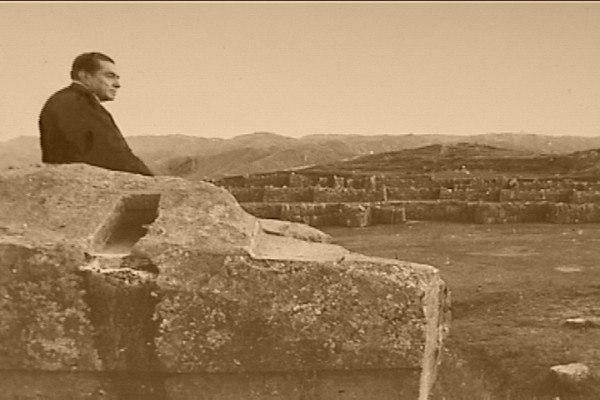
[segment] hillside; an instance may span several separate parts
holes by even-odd
[[[0,142],[0,169],[5,169],[12,166],[21,166],[41,162],[41,154],[39,146],[39,138],[31,136],[21,136],[4,142]]]
[[[291,147],[245,148],[238,148],[207,156],[183,157],[172,159],[166,166],[168,173],[177,176],[183,176],[191,180],[202,179],[212,179],[235,175],[242,175],[250,173],[261,173],[292,169],[331,162],[356,155],[341,142],[330,141],[325,145],[318,145],[310,144]]]
[[[297,139],[287,138],[272,134],[259,133],[239,136],[225,141],[226,145],[233,149],[239,143],[252,144],[257,150],[262,142],[264,148],[268,147],[270,153],[242,165],[230,162],[231,153],[227,151],[215,154],[206,159],[207,155],[195,155],[172,160],[163,173],[195,179],[211,179],[246,174],[271,172],[290,169],[297,169],[312,165],[318,165],[357,158],[362,156],[425,147],[429,145],[450,144],[465,142],[502,148],[530,154],[562,154],[577,151],[600,148],[600,138],[568,137],[556,137],[528,134],[502,133],[470,136],[430,135],[388,135],[372,136],[350,135],[309,135]],[[231,168],[220,166],[220,164],[231,166]],[[382,159],[383,163],[390,161]],[[180,162],[186,166],[180,167]]]
[[[126,138],[134,152],[158,174],[182,176],[192,179],[207,179],[246,174],[301,168],[382,153],[387,154],[381,163],[389,163],[395,156],[387,153],[444,144],[448,145],[464,142],[541,154],[563,154],[600,148],[600,137],[553,136],[513,133],[496,133],[472,136],[428,135],[409,134],[368,136],[354,135],[308,135],[297,139],[267,132],[257,132],[228,139],[210,138],[183,135],[131,136]],[[40,162],[39,139],[33,135],[0,142],[0,169]]]
[[[565,154],[537,154],[529,151],[508,149],[473,143],[460,143],[456,144],[432,145],[414,149],[409,149],[364,156],[351,160],[338,162],[302,169],[301,172],[348,174],[380,174],[404,176],[413,175],[429,175],[440,178],[456,175],[484,176],[503,175],[512,175],[524,177],[589,177],[600,176],[600,152],[596,150],[588,150]]]
[[[314,143],[335,139],[345,142],[350,148],[358,154],[379,153],[405,149],[424,147],[433,144],[446,144],[466,142],[492,146],[502,148],[528,151],[540,154],[564,154],[579,151],[600,148],[600,137],[562,136],[552,136],[535,134],[503,132],[504,133],[490,133],[470,136],[464,135],[444,135],[412,134],[365,136],[357,135],[313,135],[305,136],[299,139]]]

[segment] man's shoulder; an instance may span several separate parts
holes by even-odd
[[[49,97],[49,101],[54,100],[63,100],[72,98],[76,98],[82,96],[82,94],[76,90],[74,86],[70,85],[59,90],[54,93]]]
[[[66,105],[70,105],[81,102],[85,103],[89,101],[88,97],[84,91],[84,88],[80,89],[75,86],[77,84],[73,84],[59,90],[50,96],[46,102],[44,108],[54,108],[59,107]]]

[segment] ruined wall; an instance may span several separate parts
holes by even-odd
[[[397,224],[406,222],[406,216],[403,207],[385,203],[241,203],[242,208],[251,214],[257,217],[304,223],[314,227],[335,226],[358,227],[367,226],[375,224]]]
[[[295,222],[301,222],[315,227],[328,226],[344,226],[351,227],[366,226],[370,225],[371,217],[370,212],[370,205],[362,203],[349,204],[337,203],[303,203],[301,204],[293,204],[283,205],[281,209],[280,219]]]
[[[316,187],[314,190],[314,194],[313,201],[327,203],[341,203],[364,202],[373,202],[384,201],[385,197],[384,190],[370,190],[364,189],[342,188],[326,188]]]
[[[573,194],[572,189],[562,189],[558,188],[546,189],[543,188],[539,189],[529,189],[520,187],[513,189],[504,189],[500,191],[499,201],[502,202],[525,201],[533,201],[564,202],[569,202]]]
[[[597,210],[600,210],[600,205],[590,204],[575,205],[571,204],[543,202],[473,202],[454,200],[438,200],[436,201],[399,201],[364,203],[242,203],[242,207],[251,214],[261,218],[270,218],[305,223],[312,226],[365,226],[379,224],[392,224],[403,223],[407,220],[425,220],[488,224],[538,222],[569,223],[600,222]],[[346,218],[342,215],[354,215],[350,218]],[[363,221],[351,223],[346,221]]]
[[[319,180],[303,174],[297,174],[293,172],[291,172],[289,178],[289,186],[294,188],[299,187],[308,187],[315,186]]]
[[[286,221],[299,222],[317,227],[324,226],[336,226],[338,223],[339,205],[332,203],[292,203],[290,204],[283,204],[280,209],[280,214],[278,218]],[[254,215],[249,207],[242,205],[244,209]]]
[[[406,214],[406,219],[411,220],[432,220],[441,221],[464,222],[487,224],[529,222],[543,222],[548,221],[548,211],[549,203],[545,202],[525,202],[505,203],[483,202],[470,202],[451,200],[441,200],[439,201],[426,201],[394,202],[396,207],[404,207]]]
[[[589,190],[582,190],[574,191],[570,199],[570,203],[578,204],[591,203],[600,203],[600,191],[591,189]]]
[[[447,200],[449,201],[422,201],[396,202],[396,204],[405,208],[406,216],[407,220],[423,220],[442,221],[465,222],[474,222],[474,213],[477,203]]]
[[[548,205],[548,221],[554,223],[595,223],[600,222],[600,204],[595,203],[579,204],[553,203]]]
[[[290,180],[297,187],[291,188],[276,188],[261,193],[259,188],[231,191],[241,203],[273,202],[284,203],[325,203],[338,204],[327,212],[318,211],[324,206],[309,207],[302,204],[303,212],[289,211],[281,213],[280,206],[262,207],[255,204],[247,206],[251,213],[268,218],[279,218],[294,221],[300,221],[315,226],[344,225],[343,218],[339,217],[343,203],[349,203],[348,210],[355,208],[349,204],[359,203],[363,205],[363,219],[369,223],[389,223],[380,221],[400,220],[390,209],[372,208],[379,203],[394,204],[401,203],[407,219],[452,221],[488,223],[546,222],[569,221],[580,222],[596,220],[595,208],[589,204],[600,204],[600,183],[573,179],[527,179],[505,176],[494,178],[469,178],[434,179],[428,175],[410,177],[362,175],[353,176],[319,175],[304,176],[300,173],[291,173]],[[555,206],[550,213],[549,203],[579,205],[575,207]],[[370,212],[365,211],[370,205]]]
[[[402,206],[394,204],[378,203],[380,204],[373,204],[371,208],[371,220],[373,225],[396,224],[401,224],[406,222],[406,208]]]
[[[313,201],[314,197],[313,193],[314,189],[311,187],[306,188],[302,187],[284,187],[280,188],[272,187],[266,187],[264,190],[263,202],[309,202]]]
[[[500,190],[494,189],[486,189],[464,188],[454,188],[456,189],[440,188],[439,199],[442,200],[450,200],[473,201],[499,201]]]
[[[449,200],[503,202],[531,201],[567,202],[579,204],[598,201],[600,190],[600,183],[596,182],[578,181],[570,179],[525,179],[502,177],[488,179],[474,178],[434,179],[430,176],[403,177],[399,176],[380,176],[358,175],[354,176],[318,175],[304,175],[300,173],[290,172],[288,182],[290,187],[299,188],[316,187],[314,202],[370,202],[388,200]],[[264,183],[277,183],[275,187],[286,186],[282,174],[269,178],[263,176],[239,178],[230,188],[240,201],[258,201],[259,193],[237,192],[236,187],[260,187]],[[304,201],[309,201],[306,196]],[[233,179],[229,183],[234,183]]]
[[[393,187],[386,187],[387,195],[387,199],[391,201],[396,200],[434,200],[439,198],[440,194],[440,188],[423,187],[419,187],[411,186],[403,188]]]
[[[506,203],[481,203],[476,206],[473,222],[485,224],[509,223],[548,222],[549,205],[551,204],[547,202],[508,202]]]

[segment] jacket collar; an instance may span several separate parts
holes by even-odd
[[[100,102],[96,95],[93,93],[88,89],[81,83],[76,81],[72,81],[71,85],[68,87],[79,93],[95,99],[99,104]]]

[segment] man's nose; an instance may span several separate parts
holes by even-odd
[[[115,80],[113,83],[113,87],[118,88],[122,87],[121,86],[119,80]]]

